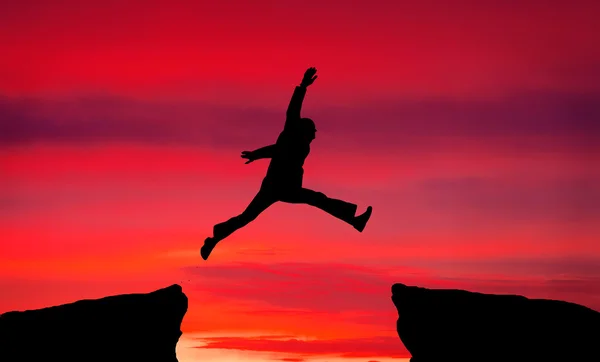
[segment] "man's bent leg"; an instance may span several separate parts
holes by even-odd
[[[248,206],[240,215],[230,218],[228,221],[215,225],[213,229],[213,236],[206,239],[200,251],[201,256],[205,260],[207,260],[216,244],[237,230],[246,225],[257,217],[261,213],[276,201],[272,194],[261,189]]]
[[[353,223],[355,214],[357,209],[357,205],[352,203],[337,199],[329,198],[325,194],[305,188],[301,188],[284,193],[280,198],[281,201],[289,203],[298,203],[307,204],[316,207],[345,222],[351,224]]]
[[[264,211],[276,201],[272,193],[261,189],[243,212],[239,215],[235,216],[224,222],[214,226],[213,231],[214,240],[215,242],[223,239],[230,235],[237,230],[245,226],[258,217],[258,215]]]

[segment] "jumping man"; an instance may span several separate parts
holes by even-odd
[[[373,210],[370,205],[362,215],[355,216],[357,205],[337,199],[329,198],[325,194],[302,187],[303,177],[303,164],[310,151],[310,143],[315,139],[316,131],[314,122],[309,118],[301,118],[300,113],[307,88],[317,79],[316,68],[309,68],[305,73],[300,85],[296,86],[287,110],[285,126],[278,138],[276,143],[253,151],[243,151],[241,157],[247,159],[246,165],[258,159],[271,158],[267,173],[257,194],[244,211],[238,215],[213,227],[213,237],[207,237],[201,250],[202,259],[206,260],[217,243],[255,219],[261,213],[274,203],[279,201],[288,203],[307,204],[318,208],[347,223],[360,232],[364,230]]]

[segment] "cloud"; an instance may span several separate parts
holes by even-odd
[[[599,94],[590,93],[584,94],[542,91],[526,93],[515,93],[509,96],[492,99],[446,99],[442,98],[400,99],[393,101],[384,101],[348,108],[332,108],[322,111],[326,119],[332,119],[325,125],[339,127],[350,120],[354,126],[345,128],[363,131],[374,131],[374,124],[403,136],[484,137],[557,135],[564,134],[570,135],[600,131],[600,126],[595,121],[600,115]],[[354,122],[360,120],[364,122]]]
[[[406,350],[399,338],[396,336],[378,336],[380,337],[328,340],[270,339],[257,338],[227,337],[202,338],[202,340],[205,344],[196,348],[211,349],[230,349],[252,351],[284,353],[297,354],[303,356],[330,355],[336,355],[349,358],[356,357],[409,357],[410,355]]]
[[[1,123],[0,143],[17,144],[41,141],[64,143],[130,142],[134,143],[170,145],[191,145],[195,144],[224,147],[253,139],[257,132],[246,133],[256,128],[256,120],[275,120],[273,112],[261,109],[230,108],[198,102],[184,102],[176,103],[143,101],[118,97],[89,97],[77,99],[61,100],[39,99],[18,99],[0,98],[0,112],[5,120]]]
[[[600,137],[600,94],[591,93],[581,94],[571,93],[539,92],[515,94],[509,97],[494,99],[399,99],[375,103],[330,107],[304,107],[304,115],[315,119],[320,137],[332,147],[355,147],[362,144],[369,148],[402,150],[421,149],[443,149],[450,146],[444,143],[451,139],[472,141],[485,138],[484,146],[491,142],[496,145],[524,151],[597,150],[596,142]],[[283,126],[286,104],[257,107],[215,105],[204,102],[147,101],[116,97],[90,97],[76,99],[54,100],[37,98],[19,99],[5,97],[0,99],[0,112],[4,121],[0,124],[0,144],[23,144],[40,141],[69,143],[124,142],[169,145],[207,145],[220,148],[239,147],[274,141]]]

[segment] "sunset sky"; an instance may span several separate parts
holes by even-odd
[[[179,361],[403,361],[410,357],[395,331],[397,313],[390,299],[392,283],[567,300],[600,309],[600,1],[431,1],[349,0],[261,1],[64,1],[12,1],[0,5],[0,293],[0,312],[30,309],[116,294],[149,292],[176,283],[182,286],[190,302],[177,349]],[[302,114],[315,120],[318,132],[305,166],[304,186],[358,204],[360,213],[370,204],[374,213],[363,234],[314,207],[279,203],[219,244],[207,262],[198,253],[213,225],[241,212],[257,191],[269,161],[260,160],[246,166],[239,153],[274,143],[284,124],[285,109],[306,68],[316,66],[319,77],[307,91]]]

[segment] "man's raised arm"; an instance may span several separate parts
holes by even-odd
[[[286,115],[286,119],[285,128],[289,127],[296,121],[300,119],[300,114],[307,87],[312,84],[317,77],[315,68],[311,66],[305,73],[302,81],[300,85],[296,86],[287,110]]]
[[[296,120],[300,118],[301,109],[302,105],[306,92],[307,88],[301,84],[301,85],[295,87],[294,91],[287,110],[286,115],[286,123],[292,121]]]

